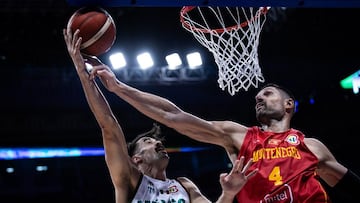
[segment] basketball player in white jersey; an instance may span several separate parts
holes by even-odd
[[[89,58],[84,59],[80,51],[81,38],[78,37],[79,29],[73,33],[69,30],[64,29],[63,33],[69,54],[74,64],[86,97],[89,106],[101,128],[105,153],[105,158],[115,190],[115,196],[116,203],[123,203],[130,202],[134,203],[157,202],[196,203],[206,203],[210,202],[200,191],[196,185],[190,180],[184,177],[173,179],[169,179],[166,174],[166,170],[169,161],[169,157],[161,141],[157,136],[159,132],[157,126],[151,131],[137,137],[134,141],[130,143],[128,148],[122,129],[114,115],[107,101],[93,78],[89,76],[86,68],[85,61],[95,66],[99,65],[97,60]],[[220,174],[220,183],[223,190],[217,202],[220,203],[232,203],[236,194],[251,177],[256,174],[257,170],[247,171],[252,163],[252,159],[244,165],[244,159],[242,157],[234,163],[233,168],[229,174]]]

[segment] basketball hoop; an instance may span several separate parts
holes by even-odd
[[[252,8],[236,7],[206,7],[184,6],[180,12],[180,20],[184,28],[193,34],[196,39],[213,54],[216,63],[218,67],[218,79],[219,87],[223,90],[227,89],[232,96],[241,89],[247,91],[250,86],[258,87],[258,82],[264,82],[264,78],[261,71],[258,58],[258,46],[260,33],[264,24],[269,7]]]

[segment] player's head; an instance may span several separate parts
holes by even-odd
[[[162,167],[166,168],[169,160],[169,157],[163,144],[164,138],[160,136],[161,132],[160,126],[155,123],[152,129],[135,137],[132,141],[128,143],[128,153],[134,163],[139,167],[142,165],[157,165],[158,167]]]
[[[288,114],[290,119],[295,111],[295,98],[291,92],[287,89],[279,85],[272,83],[270,83],[263,86],[257,94],[255,98],[256,100],[256,107],[255,105],[256,113],[256,117],[259,122],[263,124],[267,124],[271,119],[281,120]]]

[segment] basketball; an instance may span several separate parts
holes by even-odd
[[[113,19],[106,10],[98,7],[83,7],[73,13],[69,20],[67,25],[67,29],[71,29],[73,34],[78,28],[80,30],[79,37],[82,37],[82,42],[80,46],[80,51],[85,54],[93,56],[98,56],[103,54],[107,52],[111,48],[115,41],[116,37],[116,27]]]

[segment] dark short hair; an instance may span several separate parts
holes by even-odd
[[[273,87],[283,91],[284,92],[292,99],[295,101],[295,97],[293,93],[288,89],[282,86],[275,83],[268,83],[261,87],[259,91],[260,91],[265,88],[268,87]]]
[[[136,149],[137,143],[138,140],[144,137],[149,137],[153,138],[157,140],[163,141],[165,140],[164,137],[161,136],[161,130],[159,125],[155,123],[153,124],[153,128],[150,130],[141,134],[137,135],[132,141],[128,142],[127,146],[128,150],[128,153],[130,157],[134,155]]]

